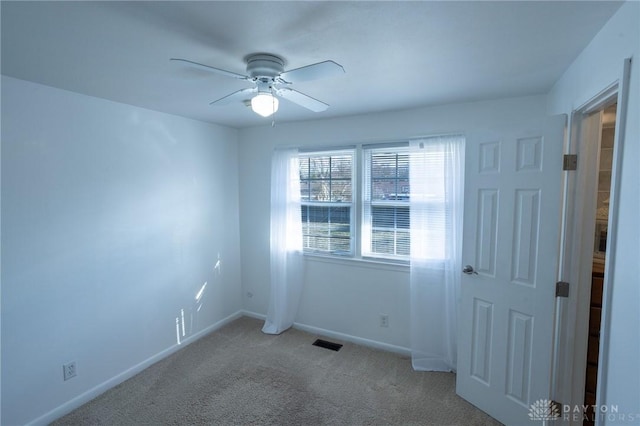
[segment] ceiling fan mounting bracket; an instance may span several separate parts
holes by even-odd
[[[261,80],[266,77],[272,80],[279,75],[284,72],[284,60],[276,55],[268,54],[255,54],[250,56],[246,60],[247,64],[246,71],[251,78]]]
[[[273,83],[273,80],[270,78],[263,77],[255,79],[255,81],[259,93],[272,93],[275,88],[276,88]]]

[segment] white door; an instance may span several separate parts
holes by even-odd
[[[457,394],[507,425],[532,425],[528,410],[536,401],[550,397],[555,301],[555,289],[560,229],[563,140],[566,116],[556,116],[522,126],[506,125],[499,131],[466,136],[465,205],[462,264],[473,266],[473,273],[462,273],[458,333]]]

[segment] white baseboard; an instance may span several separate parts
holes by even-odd
[[[114,387],[137,374],[150,366],[163,359],[212,332],[217,330],[229,323],[245,315],[245,311],[238,311],[185,339],[180,344],[176,344],[111,378],[74,398],[34,420],[28,423],[27,426],[35,426],[46,425],[78,408],[108,390]]]
[[[411,352],[409,348],[393,345],[386,343],[363,338],[338,332],[333,331],[299,323],[294,323],[293,327],[300,330],[311,333],[353,343],[360,345],[369,347],[406,356],[410,356]]]
[[[411,350],[408,348],[363,338],[338,332],[317,327],[296,322],[292,327],[309,333],[331,338],[349,342],[385,351],[399,354],[405,356],[411,356]],[[245,316],[261,320],[266,320],[266,315],[244,310],[240,312]]]
[[[261,314],[250,311],[243,310],[241,311],[242,315],[252,318],[260,320],[266,320],[266,315]]]

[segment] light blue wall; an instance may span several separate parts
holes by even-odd
[[[609,334],[609,347],[604,349],[608,352],[609,362],[606,366],[607,381],[602,384],[606,400],[600,400],[597,404],[618,405],[619,414],[636,414],[635,420],[631,421],[620,416],[604,417],[604,424],[638,424],[640,420],[640,230],[640,26],[640,3],[632,1],[624,4],[578,57],[555,85],[549,95],[549,112],[554,113],[570,113],[595,96],[602,90],[622,77],[624,58],[632,58],[628,105],[619,190],[618,232],[615,244],[615,259],[613,265],[613,285],[610,328],[601,332]]]
[[[167,350],[177,346],[176,318],[181,342],[241,309],[238,210],[237,131],[9,78],[2,77],[2,274],[2,425],[19,425],[40,417]],[[76,360],[78,377],[64,383],[62,376],[62,364]],[[195,298],[206,282],[201,298]],[[181,335],[183,311],[185,334]]]

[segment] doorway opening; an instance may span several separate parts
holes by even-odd
[[[611,191],[611,183],[615,137],[615,130],[617,102],[594,113],[600,124],[597,153],[597,186],[594,190],[596,202],[595,219],[593,226],[594,231],[593,258],[591,269],[591,286],[589,308],[587,353],[587,362],[585,373],[584,405],[588,407],[582,425],[587,426],[595,425],[595,415],[594,410],[597,400],[597,385],[602,309],[603,288],[605,272]]]
[[[609,371],[614,367],[610,362],[611,303],[615,287],[614,266],[616,261],[617,237],[621,231],[618,226],[619,196],[622,158],[624,149],[631,58],[624,60],[619,78],[573,111],[564,150],[567,155],[577,155],[577,167],[566,172],[563,184],[563,205],[558,280],[569,284],[569,294],[557,298],[553,369],[552,398],[563,406],[563,413],[570,409],[572,414],[562,419],[569,425],[583,424],[583,420],[595,420],[596,426],[602,423],[601,416],[593,417],[584,415],[586,405],[608,406]]]

